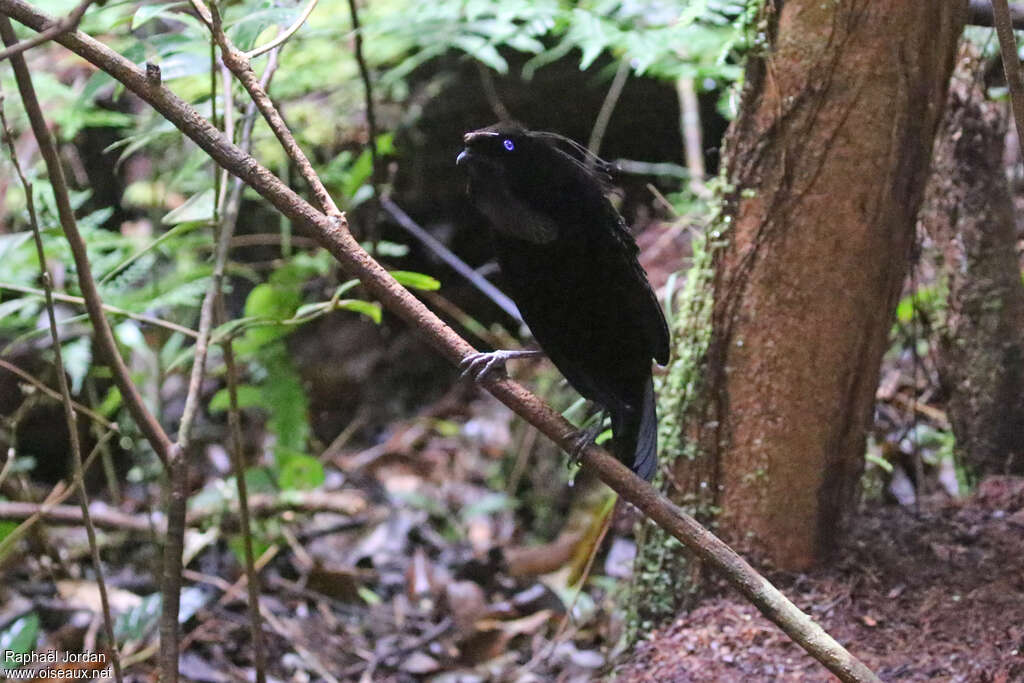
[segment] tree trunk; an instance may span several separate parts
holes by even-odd
[[[966,55],[951,87],[945,120],[937,145],[926,210],[922,212],[922,222],[943,255],[942,275],[948,290],[948,305],[939,343],[939,367],[942,384],[949,395],[948,412],[956,440],[956,453],[974,475],[1024,473],[1024,286],[1016,253],[1016,230],[1003,157],[1007,121],[1006,106],[987,100],[977,80],[977,59]]]
[[[916,0],[789,0],[769,3],[758,31],[765,41],[760,54],[750,59],[740,111],[727,136],[725,167],[726,192],[718,227],[709,234],[709,289],[691,288],[681,316],[689,326],[677,341],[680,359],[666,382],[666,407],[675,411],[663,429],[668,459],[674,455],[675,500],[694,501],[716,515],[716,529],[736,546],[790,570],[803,569],[822,559],[837,539],[844,515],[855,500],[880,366],[901,285],[907,270],[915,223],[960,32],[966,16],[966,2],[920,2]],[[666,577],[656,578],[656,567],[671,567],[660,539],[645,538],[638,558],[639,625],[673,602],[665,596]],[[708,340],[697,371],[684,365],[694,339]],[[705,297],[713,297],[706,326],[692,321]],[[667,583],[678,599],[680,575]]]

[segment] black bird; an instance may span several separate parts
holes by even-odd
[[[651,480],[657,465],[657,422],[651,364],[652,358],[665,365],[669,357],[669,333],[663,312],[637,259],[638,249],[623,220],[607,198],[610,166],[570,139],[552,133],[529,131],[516,124],[502,123],[466,134],[457,163],[468,171],[470,199],[490,223],[498,260],[511,296],[544,353],[580,394],[604,408],[611,416],[614,455],[642,478]],[[501,351],[469,357],[464,366],[479,377],[509,359],[531,353]]]

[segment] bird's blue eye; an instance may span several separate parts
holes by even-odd
[[[510,151],[514,150],[515,146],[512,140],[508,139],[504,139],[503,144],[504,148],[508,151]]]

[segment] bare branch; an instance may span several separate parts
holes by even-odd
[[[992,12],[1000,46],[1004,70],[1010,94],[1012,109],[1016,126],[1018,142],[1022,155],[1024,155],[1024,80],[1022,80],[1021,66],[1014,34],[1011,15],[1007,0],[991,0]]]
[[[356,0],[348,0],[350,14],[354,36],[354,52],[364,89],[364,96],[368,134],[368,148],[370,152],[372,169],[371,182],[373,193],[370,203],[371,208],[370,217],[369,235],[373,245],[373,251],[376,252],[379,235],[378,219],[381,199],[381,186],[383,181],[377,142],[378,132],[375,113],[372,83],[367,63],[364,56],[362,34]]]
[[[42,382],[20,368],[0,358],[0,367],[16,375],[25,381],[31,384],[44,393],[54,399],[60,401],[62,400],[61,394],[47,386]],[[77,402],[72,401],[73,409],[80,412],[105,428],[120,432],[118,425],[108,420],[100,414]]]
[[[630,72],[630,65],[628,57],[622,57],[612,82],[602,104],[601,108],[595,121],[587,147],[592,154],[598,155],[605,134],[612,114],[620,98]]]
[[[313,490],[296,495],[283,496],[267,494],[253,495],[250,499],[250,512],[259,518],[278,517],[284,513],[295,512],[306,514],[325,512],[344,515],[350,515],[366,506],[366,501],[360,497],[342,492],[326,492]],[[0,520],[20,521],[35,515],[54,523],[77,525],[84,521],[79,507],[59,505],[75,491],[73,486],[65,489],[57,498],[48,497],[43,503],[0,501]],[[145,514],[130,515],[112,510],[92,512],[97,527],[136,533],[162,535],[167,531],[164,523]],[[234,514],[241,516],[241,508],[236,512],[232,507],[226,510],[224,505],[216,504],[197,509],[188,515],[188,526],[198,528],[215,521],[223,528],[234,529],[240,527],[240,520],[233,519]],[[84,464],[86,471],[98,455],[99,448],[95,448]],[[107,432],[103,439],[108,439],[114,432]],[[353,518],[352,524],[358,524],[361,520]]]
[[[419,225],[387,196],[381,199],[381,207],[405,230],[466,279],[477,289],[512,318],[521,323],[522,318],[515,303],[488,280],[476,271]]]
[[[0,502],[0,519],[25,520],[0,541],[0,560],[6,557],[17,542],[41,519],[50,519],[49,514],[68,498],[76,489],[79,479],[90,467],[115,432],[109,429],[102,436],[87,458],[80,472],[76,472],[72,486],[65,486],[64,482],[59,482],[54,486],[41,504],[30,503],[26,504]],[[33,507],[21,510],[22,514],[9,517],[2,516],[6,505],[29,505]],[[81,522],[82,508],[66,507],[72,516],[77,516],[77,521]],[[8,466],[14,459],[10,457],[4,467],[4,472],[8,471]]]
[[[684,142],[684,150],[687,168],[689,173],[689,188],[697,196],[703,198],[709,198],[711,194],[705,183],[706,175],[703,153],[702,129],[699,106],[694,79],[690,77],[679,77],[676,81],[676,89],[680,112],[680,121]]]
[[[260,588],[260,577],[254,554],[249,510],[250,503],[245,473],[238,392],[238,371],[235,359],[232,336],[228,336],[222,344],[229,400],[228,420],[230,435],[230,452],[239,500],[239,518],[244,551],[247,594],[247,605],[256,679],[256,683],[262,683],[266,680],[263,629],[259,602]],[[222,275],[239,213],[244,184],[236,177],[221,218],[223,225],[218,243],[215,273],[219,270]],[[243,119],[239,145],[243,151],[248,152],[251,144],[251,135],[255,120],[255,101],[250,101]],[[260,84],[265,91],[277,68],[278,49],[272,49]],[[222,287],[218,287],[215,302],[217,319],[222,323],[227,319]]]
[[[8,501],[0,501],[0,520],[15,520],[28,519],[36,515],[50,522],[67,525],[77,525],[83,522],[82,510],[78,507],[52,504]],[[155,530],[153,522],[144,515],[129,515],[113,509],[107,509],[92,512],[93,523],[99,527],[116,531],[125,531],[149,535]]]
[[[147,324],[164,328],[194,338],[198,336],[197,332],[189,328],[169,321],[144,314],[135,313],[119,307],[103,303],[102,307],[105,312],[123,316]],[[37,296],[44,296],[44,292],[38,289],[0,282],[0,290],[7,290]],[[84,298],[57,292],[50,292],[54,300],[80,305],[86,304]]]
[[[398,283],[353,238],[342,215],[328,217],[312,207],[253,158],[239,150],[197,112],[170,91],[146,79],[144,72],[91,37],[76,32],[59,36],[58,41],[117,79],[179,128],[216,161],[252,187],[286,216],[302,225],[330,252],[349,273],[359,278],[368,291],[421,335],[427,343],[450,361],[456,364],[475,350]],[[583,464],[627,500],[678,539],[719,572],[768,617],[841,680],[853,682],[880,680],[861,662],[855,658],[727,546],[602,449],[591,445],[580,454]],[[576,429],[542,400],[508,378],[492,378],[483,383],[490,392],[568,452],[572,447]],[[53,21],[22,0],[0,0],[0,11],[37,30],[45,30]]]
[[[969,11],[968,24],[980,26],[990,27],[994,26],[993,6],[990,0],[970,0],[969,5]],[[1009,5],[1012,27],[1017,30],[1024,30],[1024,5],[1017,3]]]

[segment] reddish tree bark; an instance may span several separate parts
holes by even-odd
[[[919,2],[908,0],[789,0],[768,11],[765,52],[750,62],[741,110],[727,139],[727,177],[731,186],[725,206],[726,245],[715,254],[714,306],[706,383],[708,410],[695,429],[704,457],[713,461],[720,528],[734,542],[769,557],[777,566],[799,570],[820,561],[837,539],[844,516],[855,500],[880,367],[901,285],[907,272],[916,216],[928,175],[932,144],[941,116],[959,34],[966,16],[966,2]]]

